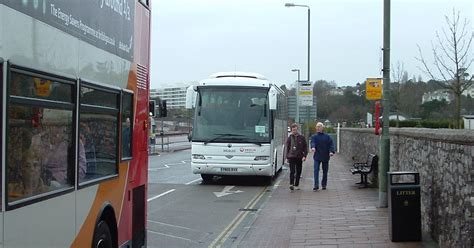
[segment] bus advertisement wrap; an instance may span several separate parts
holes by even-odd
[[[29,1],[7,0],[2,2],[7,6],[70,34],[92,45],[121,57],[130,61],[133,59],[133,28],[135,8],[135,4],[133,0],[88,0],[74,1],[52,0],[41,0]]]

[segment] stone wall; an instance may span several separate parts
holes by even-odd
[[[420,172],[422,220],[422,228],[424,234],[428,233],[442,247],[474,247],[474,241],[474,149],[474,131],[465,130],[429,129],[406,128],[390,128],[390,171],[415,171]],[[348,129],[341,129],[341,154],[350,159],[354,157],[359,161],[364,159],[368,152],[379,154],[379,136],[374,135],[373,129]]]

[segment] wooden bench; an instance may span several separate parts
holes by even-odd
[[[361,181],[356,184],[360,184],[362,189],[363,188],[367,188],[368,184],[367,175],[371,173],[378,164],[378,156],[374,154],[368,154],[366,162],[355,162],[350,170],[352,174],[360,174],[361,178]]]

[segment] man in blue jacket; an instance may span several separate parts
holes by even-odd
[[[328,135],[324,133],[324,127],[323,123],[319,122],[316,125],[316,131],[318,132],[311,137],[311,151],[314,152],[314,184],[313,191],[317,191],[319,188],[319,175],[320,165],[322,162],[323,174],[323,178],[321,182],[322,189],[325,190],[327,185],[327,178],[329,162],[330,157],[334,155],[335,151],[334,144],[332,138]]]

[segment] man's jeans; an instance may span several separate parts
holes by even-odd
[[[327,183],[328,165],[329,162],[327,161],[321,161],[315,160],[314,165],[314,186],[315,188],[319,188],[319,176],[320,164],[322,163],[323,174],[323,178],[321,182],[321,186],[324,188],[326,187]]]
[[[302,166],[302,159],[300,158],[288,158],[290,171],[290,185],[299,186],[300,176],[301,178]],[[296,176],[295,174],[296,172]]]

